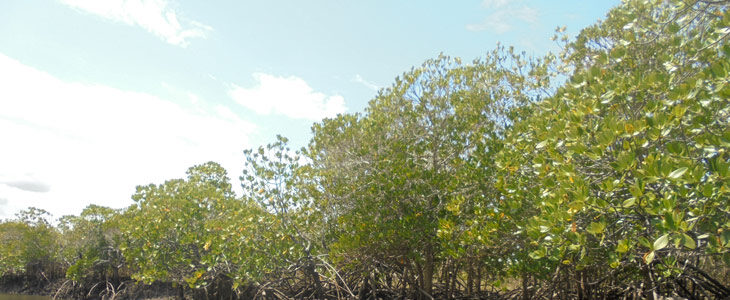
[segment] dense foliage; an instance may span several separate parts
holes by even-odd
[[[451,298],[456,297],[589,298],[593,295],[636,298],[680,295],[691,299],[730,297],[730,49],[730,1],[627,1],[611,11],[605,20],[583,30],[574,40],[555,35],[564,51],[534,59],[501,46],[469,64],[443,55],[405,73],[390,87],[380,91],[363,113],[340,115],[313,125],[313,138],[305,149],[292,151],[282,136],[266,147],[244,151],[243,196],[237,196],[223,167],[211,162],[189,168],[186,178],[138,187],[133,205],[120,211],[91,205],[78,216],[65,216],[53,227],[44,211],[31,208],[0,224],[0,276],[67,277],[78,288],[108,296],[116,294],[127,280],[170,283],[179,288],[182,297],[367,298]]]

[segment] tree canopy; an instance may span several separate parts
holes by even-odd
[[[572,39],[557,29],[555,39],[563,51],[533,58],[504,45],[469,63],[442,54],[398,76],[390,87],[381,89],[363,112],[341,115],[313,124],[311,142],[302,150],[292,150],[283,136],[267,146],[243,151],[244,170],[239,179],[244,194],[236,196],[226,170],[213,161],[189,168],[186,178],[138,187],[130,207],[120,210],[90,205],[78,216],[65,216],[53,227],[43,210],[31,208],[0,224],[0,275],[46,276],[52,270],[86,289],[100,281],[117,289],[124,280],[171,283],[180,289],[182,296],[230,298],[385,298],[450,299],[455,297],[545,299],[585,299],[597,295],[640,298],[679,296],[693,299],[730,297],[730,98],[730,13],[727,1],[626,1]]]

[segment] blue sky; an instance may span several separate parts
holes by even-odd
[[[310,124],[338,114],[362,111],[369,99],[401,73],[440,53],[472,60],[493,49],[498,41],[537,56],[557,49],[550,39],[556,27],[566,26],[571,35],[601,18],[619,1],[510,1],[506,0],[462,1],[306,1],[76,0],[3,0],[0,4],[0,196],[0,218],[5,218],[30,205],[45,209],[57,216],[78,213],[90,203],[120,208],[128,205],[135,186],[183,177],[187,167],[212,160],[223,164],[236,187],[243,164],[242,150],[272,142],[277,133],[289,137],[297,148],[305,145],[310,137]]]

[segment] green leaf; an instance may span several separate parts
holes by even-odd
[[[648,239],[644,237],[639,237],[638,239],[638,243],[647,248],[651,248],[651,245]]]
[[[667,151],[668,149],[670,153],[675,154],[681,154],[682,150],[682,145],[678,142],[672,142],[667,145]]]
[[[712,184],[708,184],[710,183],[703,185],[702,195],[706,197],[711,197],[713,194],[713,188]]]
[[[685,234],[682,235],[683,245],[686,247],[690,249],[695,249],[696,247],[696,243],[689,235]]]
[[[616,250],[619,253],[624,253],[628,252],[630,245],[629,246],[629,241],[625,239],[621,240],[620,240],[617,245]]]
[[[663,235],[656,240],[655,241],[653,245],[653,250],[658,250],[662,249],[666,247],[668,243],[668,240],[669,234],[664,234],[666,235]]]
[[[601,222],[592,222],[586,229],[588,232],[594,235],[602,234],[605,229],[605,223]]]
[[[673,179],[677,179],[681,177],[688,169],[687,167],[681,167],[683,168],[679,168],[671,172],[668,176],[668,178]]]
[[[546,249],[542,248],[529,253],[530,258],[535,259],[535,260],[540,259],[544,257],[546,253]]]
[[[599,75],[600,75],[600,69],[596,66],[595,65],[590,68],[590,72],[591,76],[596,77]]]
[[[666,28],[668,29],[670,33],[674,34],[678,32],[680,30],[680,26],[676,23],[672,23]]]
[[[628,208],[634,205],[636,201],[636,199],[635,197],[631,197],[623,202],[622,205],[624,208]]]
[[[676,222],[674,217],[673,214],[667,212],[667,213],[664,214],[664,220],[667,226],[670,230],[675,230],[676,228]]]
[[[623,48],[615,47],[611,52],[611,57],[617,59],[615,58],[620,58],[624,56],[626,54],[626,50]]]

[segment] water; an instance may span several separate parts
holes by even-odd
[[[52,299],[52,297],[44,296],[24,295],[6,294],[0,294],[0,300],[48,300]]]

